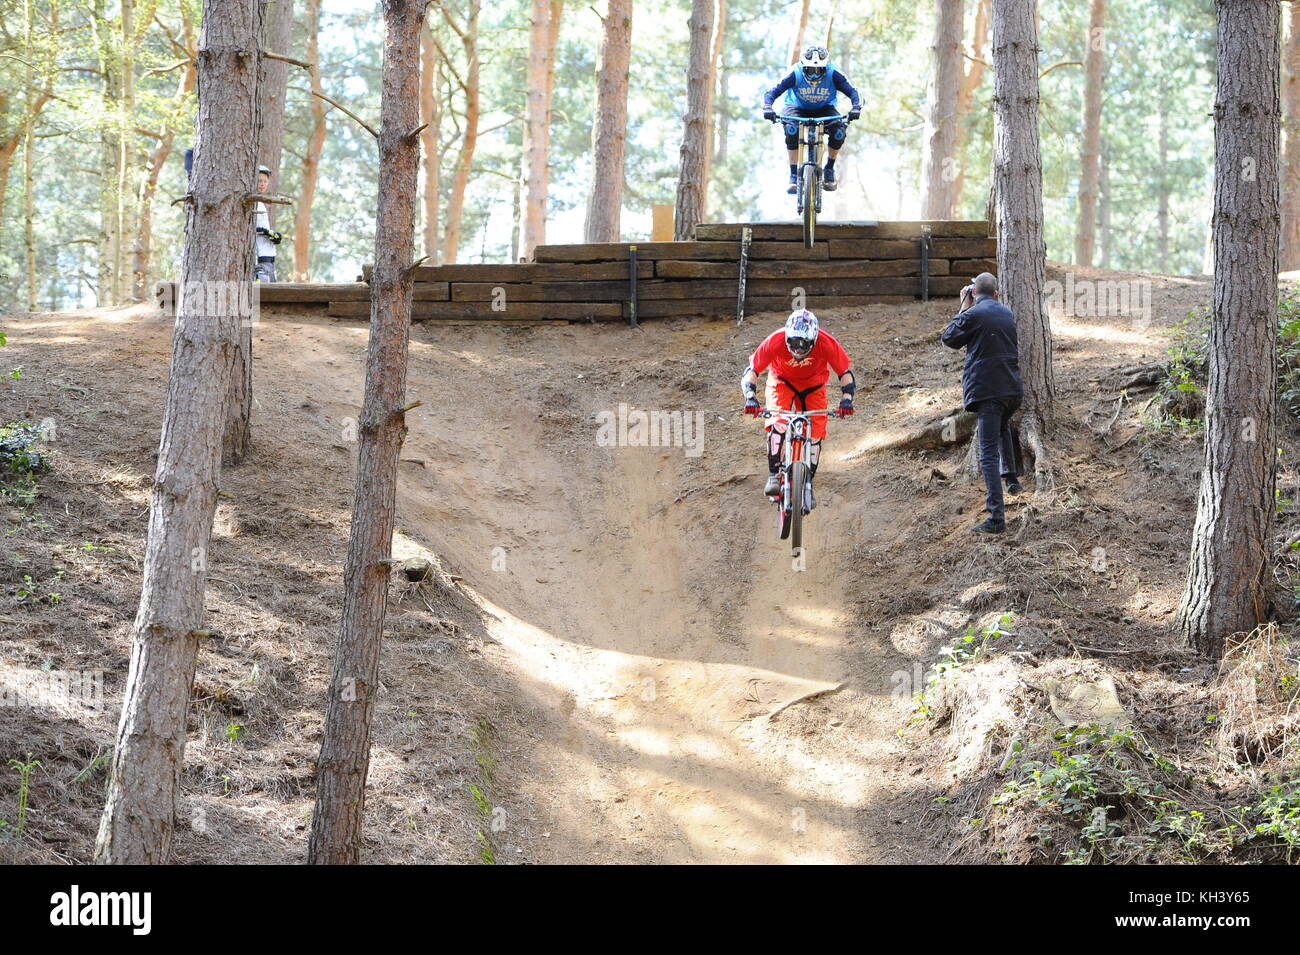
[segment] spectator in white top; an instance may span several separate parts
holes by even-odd
[[[272,283],[277,281],[275,269],[276,248],[282,240],[282,234],[270,229],[270,219],[266,204],[260,201],[255,204],[255,235],[256,263],[254,275],[255,281]],[[271,171],[267,166],[258,166],[257,189],[259,193],[267,193],[270,187]]]

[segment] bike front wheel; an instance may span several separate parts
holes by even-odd
[[[801,195],[804,248],[812,249],[814,245],[816,222],[816,198],[818,171],[815,167],[805,167],[801,188]]]
[[[802,524],[808,475],[806,462],[796,461],[791,466],[791,486],[789,519],[790,525],[789,536],[793,552],[799,552],[802,548]]]

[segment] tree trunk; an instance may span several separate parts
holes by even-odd
[[[95,854],[96,862],[119,864],[168,862],[184,750],[191,689],[203,619],[208,547],[217,497],[226,394],[241,320],[235,303],[209,314],[207,288],[247,290],[250,274],[250,206],[246,200],[255,153],[254,131],[259,58],[254,3],[205,0],[198,56],[199,106],[197,141],[187,218],[167,401],[150,512],[149,531],[131,661]]]
[[[525,167],[524,171],[525,189],[522,256],[530,259],[536,246],[545,243],[547,205],[549,185],[549,133],[555,45],[558,34],[559,4],[553,0],[531,0],[530,33],[524,139]]]
[[[1282,190],[1282,217],[1281,270],[1286,271],[1300,269],[1300,3],[1292,2],[1289,7],[1286,45],[1284,103],[1285,146]]]
[[[628,84],[631,48],[632,0],[609,0],[604,22],[597,79],[597,97],[593,135],[593,171],[584,229],[584,242],[618,242],[621,236],[621,208],[625,178],[624,168],[626,139]]]
[[[989,0],[977,0],[972,39],[971,62],[967,64],[963,73],[958,98],[958,106],[956,114],[954,155],[957,159],[956,176],[953,186],[954,210],[959,207],[964,189],[965,174],[966,123],[972,109],[975,94],[982,85],[986,69],[989,23]]]
[[[708,124],[706,132],[704,166],[702,175],[703,189],[702,205],[706,215],[709,207],[709,190],[713,167],[715,135],[717,126],[715,105],[718,99],[718,76],[725,36],[726,10],[726,0],[716,0],[716,7],[710,58],[708,99],[705,111]]]
[[[150,154],[145,179],[142,185],[137,220],[137,229],[133,252],[133,273],[135,284],[132,294],[134,300],[141,301],[149,296],[153,277],[152,258],[152,209],[161,173],[173,149],[175,140],[175,129],[170,117],[161,130],[161,137]],[[184,69],[178,84],[176,98],[178,107],[192,94],[196,76],[196,66],[192,63]],[[185,16],[184,32],[187,48],[190,44],[190,24]]]
[[[1218,0],[1218,76],[1215,108],[1214,311],[1210,330],[1208,387],[1206,397],[1204,461],[1186,585],[1176,620],[1190,646],[1218,660],[1229,636],[1251,630],[1271,615],[1271,550],[1277,460],[1276,409],[1276,340],[1278,243],[1280,232],[1278,147],[1280,135],[1279,64],[1279,14],[1275,3]]]
[[[280,60],[263,58],[259,90],[260,105],[258,143],[258,164],[267,166],[271,171],[270,193],[280,193],[280,174],[283,143],[288,64]],[[258,0],[263,8],[263,49],[283,56],[289,53],[293,20],[293,0]],[[278,206],[270,203],[267,208],[273,229],[276,219]]]
[[[1111,200],[1109,150],[1103,143],[1102,150],[1100,172],[1099,226],[1100,240],[1101,268],[1109,270],[1112,266]]]
[[[1021,443],[1033,456],[1037,492],[1055,486],[1047,442],[1053,423],[1054,384],[1050,325],[1043,304],[1046,248],[1043,233],[1042,170],[1039,142],[1038,42],[1035,27],[1035,0],[995,0],[992,9],[992,39],[994,74],[994,182],[998,243],[998,262],[1001,299],[1017,318],[1020,365],[1025,389],[1020,429]]]
[[[810,0],[799,0],[795,25],[795,31],[792,36],[787,62],[792,65],[798,62],[802,54],[805,34],[809,17]]]
[[[465,101],[463,141],[458,152],[447,209],[442,261],[447,264],[456,263],[458,256],[466,195],[477,142],[480,111],[480,63],[478,47],[480,0],[469,0],[467,17],[463,26],[455,23],[444,6],[439,5],[439,10],[460,39],[466,58],[461,86]]]
[[[133,0],[120,0],[121,30],[119,39],[121,50],[121,111],[118,118],[115,151],[116,187],[114,193],[114,209],[116,240],[113,246],[113,297],[115,302],[125,301],[136,282],[128,272],[127,248],[134,234],[134,227],[130,217],[132,191],[130,181],[134,166],[135,118],[135,9]]]
[[[294,210],[294,233],[293,238],[294,280],[302,282],[310,279],[311,219],[319,171],[320,158],[327,132],[327,107],[324,101],[314,95],[309,97],[312,122],[302,162],[300,190]],[[306,0],[305,25],[310,89],[318,93],[323,92],[320,77],[319,50],[319,25],[321,0]]]
[[[679,177],[676,201],[674,237],[677,241],[693,239],[696,225],[704,219],[706,197],[704,183],[706,141],[708,134],[708,107],[712,78],[710,74],[710,46],[713,24],[713,0],[692,0],[692,12],[688,25],[690,43],[687,76],[687,105],[684,121],[684,132],[680,148]]]
[[[251,417],[253,401],[253,328],[251,320],[241,323],[234,368],[230,377],[222,455],[222,466],[232,467],[241,464],[247,455],[251,442]],[[283,99],[287,79],[282,70],[279,75],[268,69],[268,63],[276,63],[259,56],[259,72],[257,108],[254,118],[254,137],[256,145],[256,161],[247,171],[251,192],[258,181],[255,165],[266,164],[272,169],[270,192],[275,192],[283,133]],[[269,2],[275,5],[271,12],[282,11],[292,0],[258,0],[256,10],[259,51],[271,47],[266,25],[262,18]],[[262,112],[269,100],[273,109],[278,106],[278,119],[268,117]],[[268,92],[262,89],[262,82],[269,77],[279,87]],[[254,256],[254,233],[249,229],[250,257]],[[267,150],[274,148],[274,166],[268,161]],[[275,208],[275,204],[268,204],[268,213]]]
[[[1106,0],[1091,0],[1089,24],[1084,55],[1084,77],[1083,136],[1080,153],[1081,163],[1078,218],[1075,246],[1075,263],[1087,267],[1093,266],[1096,237],[1095,227],[1100,173],[1100,156],[1102,89],[1105,49],[1105,28]]]
[[[24,165],[24,179],[23,204],[26,311],[35,312],[38,308],[36,250],[34,227],[35,214],[34,205],[34,142],[36,115],[34,98],[36,81],[34,64],[28,62],[25,72],[25,113],[23,127]],[[31,0],[24,3],[24,27],[25,55],[33,56],[34,5]],[[0,207],[0,217],[4,208]]]
[[[359,861],[372,717],[379,680],[379,667],[394,523],[398,459],[406,429],[404,404],[413,279],[410,269],[413,255],[419,169],[419,137],[411,135],[419,123],[420,32],[424,8],[423,0],[384,0],[385,38],[383,59],[379,166],[385,171],[379,182],[374,270],[371,281],[371,322],[352,525],[345,568],[344,603],[318,767],[316,804],[312,819],[308,862],[315,864],[354,864]]]
[[[1168,167],[1168,102],[1163,91],[1160,95],[1158,107],[1157,151],[1158,157],[1158,181],[1156,185],[1157,200],[1157,272],[1164,274],[1168,271],[1168,265],[1171,185]]]
[[[422,133],[424,179],[423,184],[423,253],[429,266],[439,264],[440,238],[441,160],[440,140],[442,120],[442,71],[431,23],[426,22],[422,32],[420,106],[422,122],[427,124]]]
[[[931,73],[927,99],[927,114],[923,142],[922,173],[922,219],[952,219],[955,205],[954,187],[958,160],[956,153],[959,97],[962,74],[962,52],[964,0],[936,0],[934,28],[931,49]]]
[[[91,17],[92,26],[95,31],[100,77],[100,113],[102,125],[99,132],[99,231],[97,239],[98,258],[97,271],[97,306],[117,305],[116,292],[120,279],[117,273],[117,247],[120,241],[120,222],[117,216],[118,175],[117,168],[118,151],[116,146],[119,124],[112,118],[120,111],[121,61],[111,34],[111,25],[104,0],[96,0]]]

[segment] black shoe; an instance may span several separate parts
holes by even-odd
[[[798,187],[798,179],[797,174],[791,172],[789,184],[787,191],[788,194],[793,195],[797,193]]]
[[[1000,534],[1004,533],[1006,528],[1005,521],[995,521],[990,518],[972,528],[972,532],[978,534]]]
[[[1012,495],[1018,495],[1024,492],[1023,486],[1016,480],[1010,480],[1006,486],[1006,493]]]
[[[837,186],[836,177],[836,173],[834,168],[825,168],[823,176],[823,187],[824,191],[835,191]]]
[[[771,474],[767,479],[764,488],[764,494],[769,497],[774,497],[780,494],[780,488],[781,488],[779,475],[775,474]]]

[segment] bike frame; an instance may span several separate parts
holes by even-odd
[[[825,124],[840,121],[849,122],[848,117],[839,114],[817,117],[808,117],[778,114],[777,121],[783,123],[795,123],[803,127],[800,134],[800,148],[804,158],[800,164],[800,188],[796,192],[797,210],[801,216],[804,211],[804,191],[802,187],[805,176],[813,176],[815,183],[815,211],[820,213],[822,200],[822,166],[820,160],[820,153]]]
[[[805,461],[806,445],[810,441],[811,423],[814,416],[829,416],[836,413],[830,409],[820,409],[803,411],[775,408],[765,408],[762,417],[766,419],[776,418],[787,421],[788,429],[783,443],[782,460],[779,473],[781,477],[781,498],[778,505],[784,510],[790,510],[793,504],[790,500],[790,468],[796,462]]]

